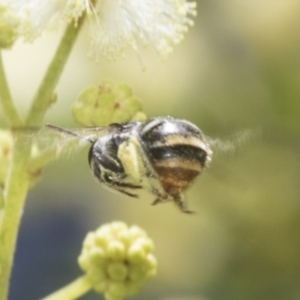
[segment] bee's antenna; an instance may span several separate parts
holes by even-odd
[[[83,136],[84,135],[81,135],[74,131],[64,128],[54,125],[50,124],[46,124],[45,127],[47,127],[57,131],[65,133],[70,135],[75,136],[81,139],[84,139],[93,144],[94,142],[95,141],[91,139],[91,138]]]

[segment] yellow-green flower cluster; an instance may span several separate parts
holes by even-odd
[[[95,291],[104,294],[106,300],[120,300],[127,296],[132,295],[138,292],[146,280],[147,280],[155,275],[157,266],[156,260],[152,252],[154,247],[151,239],[147,236],[146,232],[137,226],[128,227],[124,222],[114,222],[112,223],[103,225],[94,232],[90,232],[86,237],[83,244],[83,248],[78,260],[81,269],[85,271],[90,282]]]
[[[72,107],[72,113],[75,120],[84,126],[106,126],[112,123],[119,123],[135,119],[139,118],[141,121],[146,118],[142,112],[142,106],[139,98],[133,95],[130,87],[126,84],[116,84],[113,80],[107,79],[100,84],[91,86],[85,89],[78,98]]]

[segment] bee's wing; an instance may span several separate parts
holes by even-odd
[[[213,159],[223,153],[231,156],[235,156],[239,150],[251,144],[251,141],[259,137],[261,133],[260,129],[247,129],[236,132],[226,139],[223,139],[206,137],[206,141],[210,146],[213,152],[212,164],[210,166],[210,174],[216,179],[224,184],[229,186],[233,186],[241,191],[246,191],[247,187],[246,179],[242,177],[240,173],[237,175],[230,165],[223,159]]]
[[[53,125],[48,124],[41,128],[33,138],[35,144],[37,144],[40,149],[46,149],[50,147],[55,147],[57,150],[59,152],[64,150],[64,148],[69,148],[72,144],[72,148],[80,148],[83,146],[90,145],[98,138],[103,135],[107,132],[107,127],[100,127],[78,128],[72,129],[64,128]]]
[[[21,139],[25,147],[30,149],[30,157],[29,168],[33,170],[41,168],[64,154],[69,154],[85,146],[90,145],[99,137],[107,133],[107,127],[84,128],[76,129],[67,129],[51,125],[48,125],[41,128],[29,128],[13,130],[12,135],[14,140]]]
[[[214,154],[225,153],[230,154],[234,154],[236,150],[245,146],[251,139],[256,138],[261,134],[259,133],[261,133],[259,129],[246,129],[234,133],[230,137],[225,139],[215,138],[205,137],[205,138],[207,142],[210,146]]]
[[[26,130],[22,134],[26,136],[26,140],[30,143],[31,151],[31,157],[29,163],[29,170],[33,172],[42,168],[54,160],[65,154],[70,154],[77,150],[81,149],[84,146],[90,145],[98,138],[106,133],[106,127],[71,129],[66,129],[52,125],[48,125],[38,130]]]

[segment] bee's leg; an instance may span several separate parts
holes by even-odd
[[[164,202],[159,198],[155,199],[151,204],[152,205],[156,205],[162,202]]]
[[[143,153],[141,149],[141,147],[138,141],[135,137],[131,137],[131,138],[127,140],[119,145],[118,153],[118,157],[122,162],[122,164],[126,174],[132,179],[135,183],[140,184],[142,183],[143,177],[146,173],[146,171]]]
[[[151,205],[156,205],[160,203],[163,203],[168,202],[173,200],[173,197],[169,197],[171,196],[165,193],[161,193],[157,188],[154,188],[153,185],[151,190],[153,194],[157,196],[157,198],[153,201]]]
[[[130,197],[136,198],[140,198],[139,197],[137,194],[133,194],[122,189],[114,187],[115,190],[126,195]]]
[[[130,189],[132,190],[139,189],[143,188],[141,186],[132,184],[131,183],[123,182],[111,182],[110,184],[111,188],[119,192],[131,197],[138,198],[140,197],[136,194],[134,194],[132,193],[127,191],[126,189]]]
[[[165,198],[159,190],[158,188],[160,188],[153,185],[156,183],[154,181],[152,185],[151,183],[151,190],[150,188],[151,193],[157,197],[151,204],[152,205],[156,205],[158,204],[166,201]]]
[[[118,191],[130,197],[137,198],[139,198],[139,196],[135,194],[133,194],[123,190],[120,190]]]
[[[174,202],[179,208],[183,213],[192,214],[194,213],[194,211],[188,210],[186,206],[186,202],[183,197],[182,194],[176,194],[178,195],[174,195]]]

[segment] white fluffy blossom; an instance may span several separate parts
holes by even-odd
[[[72,21],[77,22],[78,18],[82,15],[84,11],[89,11],[90,7],[90,0],[0,0],[0,5],[5,7],[9,10],[11,14],[18,18],[19,22],[18,31],[19,35],[23,36],[27,40],[32,41],[40,35],[45,29],[56,28],[63,23],[67,23]]]
[[[162,59],[166,58],[172,51],[173,46],[182,40],[184,34],[193,23],[190,17],[196,15],[196,3],[183,0],[100,0],[96,1],[84,0],[0,0],[0,4],[8,6],[20,19],[19,33],[29,40],[33,40],[47,28],[51,28],[55,27],[60,23],[77,22],[78,18],[85,12],[87,12],[89,21],[92,43],[91,41],[90,55],[97,59],[100,53],[112,60],[124,55],[124,51],[128,48],[133,48],[139,55],[139,49],[146,45],[151,45]],[[96,2],[96,5],[91,4]]]

